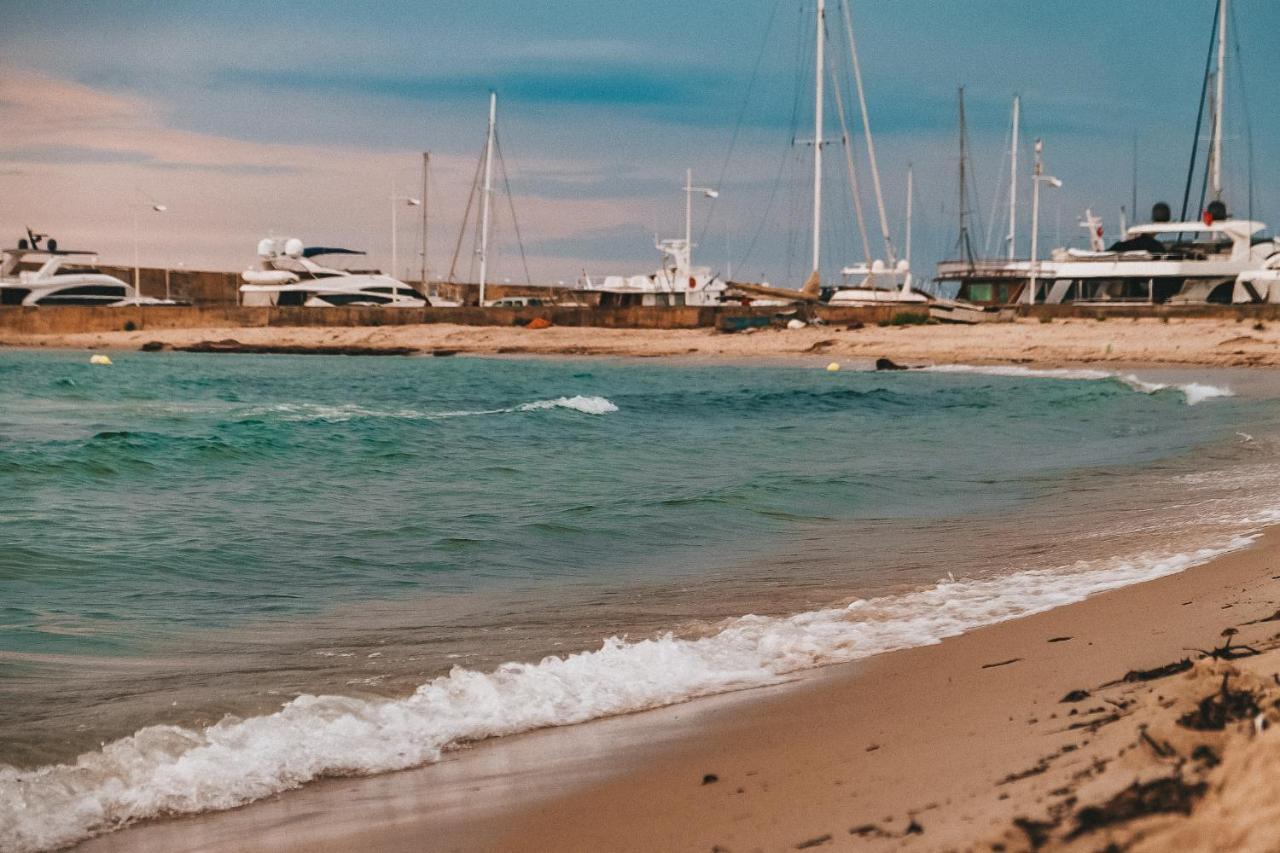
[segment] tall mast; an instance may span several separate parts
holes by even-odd
[[[490,206],[492,187],[492,164],[495,134],[496,112],[496,92],[491,92],[485,157],[484,186],[482,200],[482,213],[479,290],[479,303],[482,308],[485,304],[489,233],[490,227]]]
[[[1228,0],[1219,0],[1217,43],[1217,68],[1215,76],[1215,91],[1213,141],[1211,156],[1212,160],[1212,172],[1211,181],[1214,200],[1221,201],[1223,188],[1222,181],[1222,155],[1225,84],[1227,13]]]
[[[911,287],[911,273],[912,227],[913,203],[914,190],[913,183],[913,166],[909,162],[907,170],[906,230],[905,235],[905,258],[907,269],[904,279],[903,292],[909,291]]]
[[[422,191],[422,245],[421,268],[421,284],[425,293],[428,288],[428,217],[429,195],[429,168],[430,152],[423,152]]]
[[[1014,260],[1016,256],[1017,194],[1018,160],[1020,117],[1020,96],[1015,94],[1013,104],[1010,161],[1009,228],[1007,238],[1007,255],[1009,260]]]
[[[812,259],[812,277],[820,275],[821,224],[822,156],[824,91],[825,0],[817,0],[816,27],[815,101],[814,160]]]
[[[964,259],[968,261],[969,265],[973,266],[973,255],[968,226],[967,177],[966,173],[967,157],[966,125],[964,95],[964,88],[962,85],[958,91],[960,160],[959,165],[959,212],[960,230],[958,243]]]
[[[896,262],[895,253],[891,239],[881,185],[872,133],[870,127],[867,107],[852,23],[848,0],[842,0],[841,6],[860,108],[864,134],[877,202],[880,224],[888,262],[892,265]]]

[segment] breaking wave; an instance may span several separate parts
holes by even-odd
[[[413,409],[375,409],[352,404],[331,405],[306,403],[285,403],[251,409],[246,413],[246,417],[276,416],[289,421],[310,421],[343,422],[357,419],[380,418],[411,420],[434,420],[562,409],[575,411],[585,414],[600,415],[618,412],[618,407],[605,397],[576,395],[525,403],[510,407],[479,410],[462,410],[430,412]]]
[[[460,668],[425,683],[407,698],[374,700],[337,696],[299,696],[272,714],[247,718],[228,717],[204,730],[152,725],[79,757],[75,762],[26,770],[0,765],[0,849],[22,853],[56,848],[148,818],[233,808],[326,776],[371,774],[431,763],[457,744],[662,706],[710,694],[777,682],[788,673],[908,647],[934,644],[969,630],[1067,605],[1100,592],[1172,574],[1250,544],[1255,536],[1238,536],[1220,545],[1191,552],[1079,563],[1054,570],[1034,570],[977,579],[947,579],[923,590],[778,618],[749,615],[732,620],[715,633],[700,638],[606,639],[598,649],[530,663],[507,663],[488,673]]]
[[[925,372],[975,374],[1024,378],[1043,378],[1065,380],[1099,380],[1116,382],[1141,393],[1150,394],[1171,390],[1181,393],[1189,406],[1214,398],[1235,396],[1229,388],[1198,383],[1156,383],[1143,380],[1134,375],[1093,369],[1051,368],[1040,369],[1008,365],[978,365],[945,364],[917,368]]]

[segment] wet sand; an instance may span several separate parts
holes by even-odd
[[[886,357],[899,361],[1046,364],[1097,362],[1202,365],[1280,365],[1280,325],[1220,319],[1126,320],[1069,319],[1043,323],[1037,320],[967,326],[942,324],[851,328],[835,325],[726,334],[709,329],[672,330],[553,327],[545,329],[463,326],[444,324],[386,327],[287,327],[176,329],[52,335],[22,335],[0,331],[0,346],[136,350],[143,346],[184,347],[231,339],[245,345],[296,348],[350,347],[391,349],[403,348],[422,354],[506,354],[635,356],[806,357],[830,360],[864,360]]]
[[[1256,545],[1178,575],[1110,592],[1071,606],[978,630],[931,647],[906,650],[806,674],[791,684],[695,702],[667,709],[479,744],[431,767],[369,779],[331,780],[235,811],[139,826],[80,845],[84,851],[521,850],[614,851],[891,850],[1101,850],[1273,850],[1280,803],[1273,790],[1280,767],[1280,620],[1280,533],[1271,530]],[[1222,648],[1229,629],[1239,630],[1230,640],[1263,652],[1234,660],[1205,659],[1196,649]],[[1172,675],[1125,682],[1126,673],[1176,664]]]

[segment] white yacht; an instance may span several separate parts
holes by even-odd
[[[1108,304],[1123,303],[1176,304],[1232,303],[1240,275],[1263,268],[1280,249],[1280,244],[1266,234],[1266,226],[1260,222],[1231,218],[1221,201],[1210,203],[1200,221],[1169,222],[1168,205],[1157,204],[1153,211],[1153,222],[1129,227],[1122,239],[1104,250],[1055,249],[1051,263],[1041,264],[1036,299],[1047,303]]]
[[[98,253],[92,251],[60,249],[56,240],[28,229],[26,238],[19,240],[17,247],[3,250],[3,259],[0,263],[0,305],[27,306],[100,306],[119,307],[141,305],[176,304],[172,301],[139,296],[133,286],[92,266]],[[33,262],[40,262],[36,269],[19,269],[24,264],[31,266]],[[83,259],[88,262],[77,262],[72,259]]]
[[[368,306],[403,308],[422,308],[430,305],[430,301],[412,286],[376,271],[345,270],[336,265],[324,266],[316,262],[317,258],[335,259],[344,256],[363,256],[363,252],[343,248],[306,246],[297,237],[284,240],[265,238],[258,243],[258,266],[242,273],[241,298],[244,306],[303,306],[307,307]]]
[[[581,291],[599,293],[601,306],[712,306],[721,304],[728,284],[706,267],[691,267],[690,262],[690,245],[685,239],[667,239],[654,242],[663,258],[662,266],[652,274],[631,276],[611,275],[595,279],[584,273],[580,279]]]

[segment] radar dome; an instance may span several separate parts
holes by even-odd
[[[897,263],[895,268],[897,272],[901,273],[905,273],[909,270],[909,266],[908,262],[904,259],[900,259]]]
[[[257,254],[262,257],[269,257],[275,254],[276,248],[275,241],[269,238],[264,238],[258,243]]]
[[[284,253],[291,258],[297,258],[302,256],[304,249],[304,244],[299,238],[291,238],[285,242]]]
[[[885,270],[885,265],[883,260],[877,259],[873,261],[871,269],[873,273],[883,273]]]
[[[1152,212],[1152,221],[1158,223],[1169,222],[1171,218],[1171,210],[1168,204],[1164,202],[1158,202],[1153,205]]]

